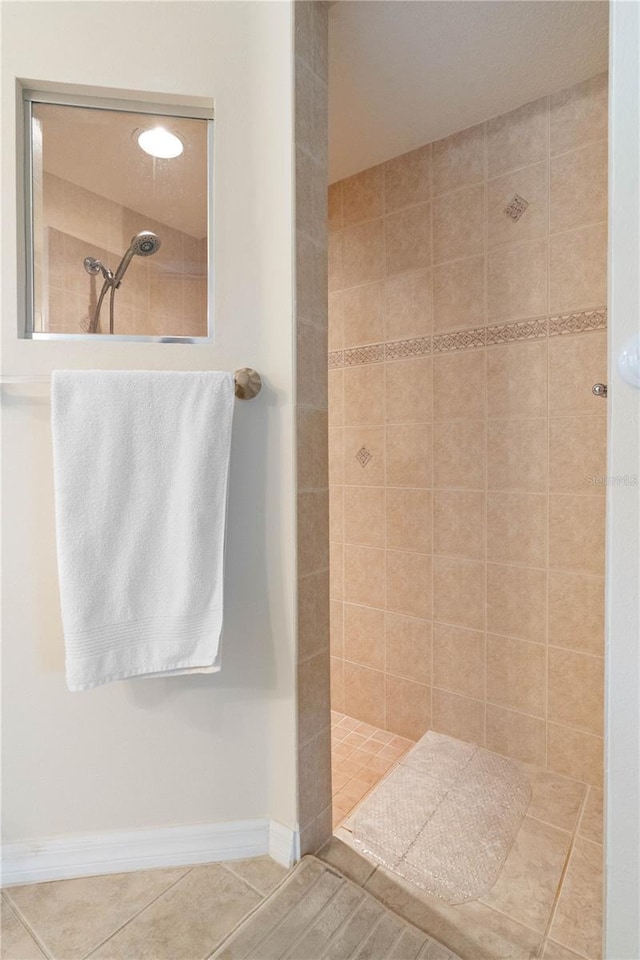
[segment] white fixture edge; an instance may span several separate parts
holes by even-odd
[[[149,830],[68,835],[4,844],[0,849],[1,862],[1,886],[16,885],[173,866],[187,866],[211,862],[258,857],[267,854],[283,866],[289,867],[294,861],[297,848],[297,832],[267,818],[166,827]]]

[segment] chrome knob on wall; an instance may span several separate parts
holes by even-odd
[[[607,389],[607,385],[602,383],[595,383],[592,388],[592,392],[595,396],[605,398],[607,397],[608,390]]]

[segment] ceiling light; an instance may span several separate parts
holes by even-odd
[[[169,159],[177,157],[182,154],[184,147],[182,142],[178,137],[162,127],[155,127],[155,128],[142,131],[137,136],[138,143],[142,150],[153,157],[165,159]]]

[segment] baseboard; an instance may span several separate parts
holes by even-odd
[[[171,827],[149,830],[112,833],[72,835],[3,845],[1,849],[2,867],[2,886],[40,882],[161,867],[189,865],[211,862],[255,857],[268,854],[284,866],[290,866],[296,860],[296,832],[273,821],[258,819],[241,821]]]

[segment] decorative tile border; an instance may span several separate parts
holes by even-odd
[[[429,355],[439,353],[480,348],[491,345],[540,339],[558,335],[587,332],[606,328],[607,320],[606,307],[593,310],[565,314],[553,317],[543,317],[506,324],[496,324],[490,326],[397,341],[381,342],[342,350],[330,351],[329,356],[329,368],[335,368]]]
[[[433,340],[433,353],[449,352],[461,350],[472,349],[485,346],[486,329],[485,327],[434,335]]]
[[[423,337],[419,338],[397,341],[387,342],[385,345],[385,359],[388,360],[428,355],[432,352],[432,337]]]
[[[565,314],[555,317],[549,319],[549,335],[552,336],[570,333],[576,333],[607,328],[607,312],[606,308],[601,308],[596,310]]]
[[[377,343],[360,347],[343,349],[343,364],[346,366],[380,362],[385,359],[385,343]]]
[[[537,318],[536,319],[507,324],[491,326],[487,328],[486,344],[490,345],[517,341],[546,338],[548,333],[548,318]]]

